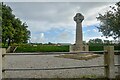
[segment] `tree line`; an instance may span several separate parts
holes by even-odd
[[[30,31],[27,29],[28,27],[26,23],[21,21],[20,19],[15,16],[12,12],[13,11],[10,7],[3,3],[1,3],[0,6],[1,7],[3,8],[0,8],[0,15],[1,13],[2,17],[0,17],[0,19],[2,23],[1,24],[3,25],[0,25],[0,30],[1,28],[2,35],[0,35],[2,39],[2,42],[5,46],[7,43],[7,46],[10,46],[11,44],[18,43],[16,44],[21,43],[27,43],[30,37]]]
[[[97,38],[95,39],[90,39],[87,44],[109,44],[107,45],[112,44],[118,44],[120,42],[113,40],[104,40]]]

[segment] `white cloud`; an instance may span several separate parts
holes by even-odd
[[[61,23],[50,23],[46,22],[32,21],[28,21],[29,27],[28,26],[29,30],[31,30],[33,32],[44,32],[54,29],[60,29],[63,28],[61,29],[71,30],[75,30],[76,26],[75,28],[75,24],[71,24]]]
[[[41,33],[40,36],[40,38],[44,38],[44,33]]]
[[[18,17],[29,24],[28,25],[29,27],[30,25],[31,30],[38,30],[43,31],[41,30],[45,31],[49,30],[53,28],[58,28],[62,26],[64,28],[70,28],[73,26],[75,26],[73,18],[77,12],[81,12],[85,16],[85,20],[83,21],[83,25],[90,25],[98,23],[96,19],[96,17],[98,14],[98,12],[104,11],[104,7],[105,8],[111,3],[103,3],[97,2],[99,3],[92,2],[94,3],[90,2],[88,3],[84,2],[80,2],[74,3],[76,2],[70,3],[66,3],[62,2],[58,3],[46,3],[42,2],[44,3],[38,2],[39,3],[34,2],[30,2],[24,3],[26,2],[22,2],[18,3],[6,3],[8,4],[12,7],[13,11],[17,17]],[[34,29],[31,28],[32,26]],[[69,27],[67,26],[71,26]]]
[[[98,32],[98,29],[93,29],[94,32]]]
[[[37,37],[32,37],[30,41],[30,42],[34,42],[37,43]]]
[[[56,40],[60,41],[58,42],[62,42],[65,43],[63,42],[70,43],[74,43],[74,37],[75,37],[74,33],[72,33],[69,31],[66,30],[60,33],[56,36]],[[72,37],[71,38],[71,36],[72,36]]]
[[[70,36],[69,37],[69,33],[65,32],[62,32],[62,33],[58,35],[58,38],[61,40],[68,40]]]
[[[83,24],[84,25],[88,25],[86,26],[97,24],[99,23],[99,20],[98,22],[96,18],[100,12],[100,14],[104,14],[107,10],[109,10],[110,7],[109,6],[114,4],[115,3],[111,3],[111,4],[100,6],[95,7],[89,10],[88,11],[85,15],[85,19],[86,18]]]
[[[108,38],[99,36],[97,37],[86,37],[83,39],[87,41],[87,43],[90,39],[94,39],[98,38],[104,40],[115,40],[111,37]]]
[[[44,33],[40,33],[38,34],[35,35],[37,36],[33,35],[32,34],[31,42],[40,43],[45,43],[46,41],[46,39]]]
[[[76,29],[75,20],[74,22],[73,18],[77,12],[81,12],[85,17],[85,20],[83,22],[83,26],[88,26],[93,25],[99,23],[96,18],[97,17],[99,12],[102,13],[106,11],[109,7],[109,5],[113,4],[115,3],[108,3],[102,2],[104,3],[98,2],[66,2],[68,3],[62,2],[58,2],[60,3],[54,2],[25,2],[11,3],[9,2],[5,4],[8,4],[13,10],[14,14],[18,17],[23,21],[26,22],[29,27],[28,27],[32,34],[32,38],[31,41],[34,42],[43,42],[47,41],[46,35],[43,33],[49,31],[53,29],[60,29],[69,30],[65,32],[61,32],[61,35],[60,33],[59,38],[63,40],[63,41],[67,41],[72,42],[74,39],[74,35],[70,36],[68,31],[71,31],[75,36],[75,27]],[[92,30],[95,32],[97,32],[97,30]],[[35,32],[38,32],[38,34],[35,34]],[[57,36],[59,35],[54,35]],[[89,38],[84,38],[87,39]],[[86,32],[85,30],[84,32]]]
[[[38,42],[45,43],[45,37],[44,33],[40,33],[40,38],[38,38]]]

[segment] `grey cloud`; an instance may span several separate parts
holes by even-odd
[[[15,15],[27,23],[30,28],[31,29],[38,30],[39,26],[41,28],[40,32],[42,30],[47,31],[45,30],[50,30],[50,29],[62,26],[66,27],[69,25],[67,24],[72,25],[74,24],[73,18],[76,13],[76,12],[80,12],[85,16],[85,20],[86,22],[95,21],[96,14],[94,15],[89,16],[89,14],[94,13],[96,13],[96,11],[91,10],[98,7],[106,6],[104,5],[114,4],[110,2],[109,3],[107,2],[6,2],[6,4],[10,6],[12,8]]]
[[[109,3],[101,2],[76,2],[78,3],[74,2],[70,3],[62,2],[56,3],[58,2],[46,2],[48,3],[44,2],[15,2],[11,3],[6,3],[12,7],[13,11],[16,15],[17,16],[27,21],[28,20],[40,21],[53,22],[64,22],[68,21],[69,22],[71,21],[73,16],[76,12],[80,12],[86,15],[87,12],[94,7],[101,6]],[[77,8],[80,8],[78,11]]]
[[[31,33],[36,32],[44,32],[50,30],[54,28],[63,28],[63,29],[71,31],[71,33],[75,33],[75,21],[74,23],[73,18],[77,12],[78,12],[82,13],[85,17],[84,24],[85,25],[93,23],[95,23],[96,15],[98,11],[97,9],[103,7],[103,6],[112,4],[114,3],[108,2],[6,2],[6,4],[10,6],[13,9],[13,13],[23,21],[26,22],[29,27],[28,28],[30,29]],[[65,40],[69,40],[65,42],[71,41],[74,39],[70,36],[69,35],[69,31],[68,33],[67,31],[62,33],[57,37],[61,37],[60,38],[59,40],[63,40],[63,43]],[[36,40],[37,35],[33,37],[34,43],[37,40],[37,38]],[[93,9],[96,8],[95,10]]]

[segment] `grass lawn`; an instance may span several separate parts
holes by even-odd
[[[65,58],[73,59],[82,60],[87,60],[99,57],[101,56],[97,54],[88,53],[90,54],[87,53],[83,53],[85,54],[65,54],[57,56],[54,57]]]

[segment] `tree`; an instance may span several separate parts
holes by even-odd
[[[8,46],[13,43],[27,43],[27,42],[30,37],[30,31],[26,29],[28,28],[28,27],[26,23],[22,23],[22,22],[18,17],[17,19],[13,13],[12,14],[12,9],[8,6],[2,3],[1,6],[2,4],[2,41],[5,45],[7,42]]]
[[[112,44],[112,41],[108,40],[104,40],[104,44]]]
[[[99,27],[97,27],[99,30],[99,32],[102,32],[103,36],[110,37],[111,36],[115,39],[120,37],[120,2],[118,2],[115,4],[116,5],[112,7],[111,5],[110,8],[112,10],[107,11],[104,15],[100,14],[99,15],[97,18],[97,21],[98,19],[101,23]]]
[[[2,41],[2,6],[0,2],[0,44]]]
[[[48,45],[52,45],[54,43],[48,42]]]
[[[13,20],[15,16],[12,14],[12,9],[11,8],[7,6],[2,3],[2,42],[5,43],[7,42],[5,41],[8,41],[8,45],[10,45],[11,39],[13,37],[14,29],[12,26],[12,18]]]
[[[91,39],[89,40],[89,44],[95,44],[93,43],[97,44],[95,43],[99,44],[102,44],[103,42],[101,39],[97,38],[95,39]]]

